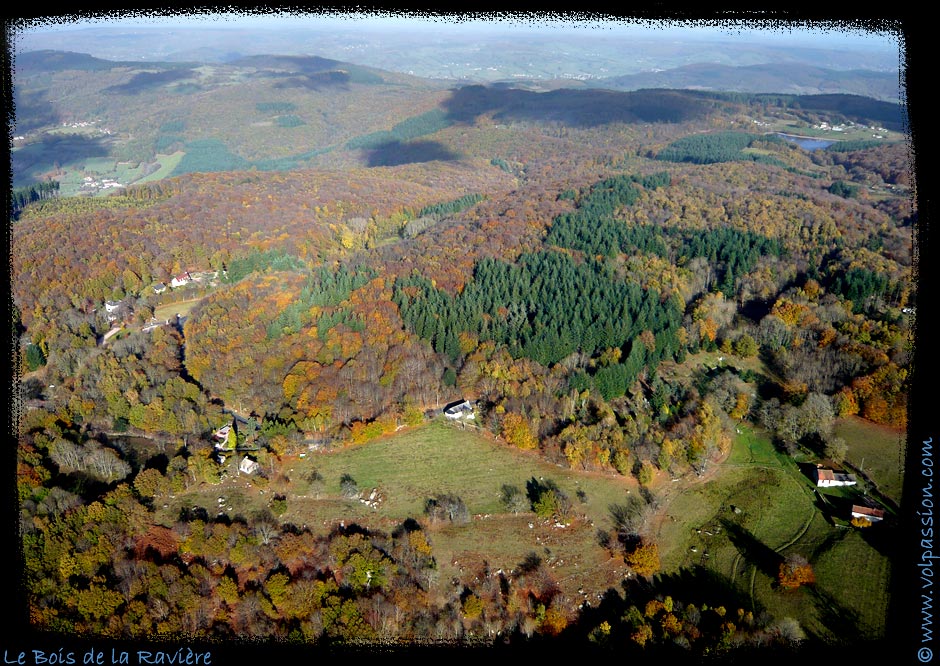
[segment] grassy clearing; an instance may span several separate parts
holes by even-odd
[[[90,193],[106,197],[115,191],[111,188],[91,190],[85,187],[84,176],[89,175],[98,179],[112,179],[124,185],[154,181],[168,177],[184,156],[183,152],[156,156],[161,168],[153,173],[145,175],[146,162],[121,162],[107,154],[103,154],[97,139],[76,139],[65,137],[53,143],[37,142],[16,150],[15,187],[30,184],[55,170],[55,179],[60,182],[60,196],[71,196]]]
[[[731,452],[718,476],[700,485],[691,486],[682,491],[669,502],[666,514],[659,524],[658,537],[663,549],[663,569],[670,570],[694,564],[705,564],[732,579],[741,575],[746,567],[738,555],[740,548],[728,534],[729,525],[735,525],[770,548],[782,547],[807,524],[814,512],[810,482],[787,457],[776,450],[766,436],[749,426],[741,425]]]
[[[600,592],[619,583],[627,571],[621,563],[612,562],[597,540],[597,530],[612,528],[609,506],[623,503],[628,492],[637,492],[633,479],[569,470],[543,461],[534,454],[510,448],[470,430],[462,430],[445,423],[436,422],[362,445],[289,459],[284,466],[284,475],[290,480],[274,479],[262,489],[253,477],[232,477],[218,486],[203,486],[172,499],[162,513],[168,521],[184,507],[201,506],[214,516],[219,510],[218,497],[224,497],[228,515],[249,517],[266,506],[275,493],[286,493],[289,507],[281,519],[317,532],[341,521],[389,531],[407,518],[423,519],[425,501],[434,494],[449,493],[462,497],[472,517],[470,525],[430,527],[435,554],[441,567],[440,581],[465,574],[466,568],[487,561],[492,568],[512,569],[533,551],[553,567],[564,590],[575,595],[578,588]],[[532,478],[554,481],[570,498],[578,518],[563,528],[541,523],[530,511],[515,516],[505,513],[498,495],[503,484],[515,485],[525,492],[526,482]],[[351,475],[365,496],[375,487],[385,499],[375,508],[341,497],[340,480],[345,473]],[[306,480],[315,469],[324,479],[318,494]]]
[[[673,362],[665,362],[660,366],[659,373],[664,379],[686,381],[690,380],[698,372],[715,372],[722,368],[735,371],[739,374],[746,371],[756,373],[776,382],[783,381],[758,357],[743,358],[719,351],[701,351],[695,354],[690,354],[682,364],[677,364]],[[753,401],[757,392],[757,384],[745,382],[739,378],[741,384]]]
[[[856,417],[850,417],[838,421],[835,426],[836,435],[845,439],[848,446],[847,461],[856,466],[864,466],[864,471],[876,484],[883,493],[896,501],[900,501],[903,483],[904,457],[906,444],[904,431],[877,425]]]
[[[765,119],[770,121],[772,131],[835,141],[852,140],[867,140],[872,139],[872,131],[867,127],[861,126],[841,132],[814,128],[801,121],[776,119]],[[883,142],[887,143],[906,139],[902,133],[889,130],[876,132],[884,137]]]
[[[802,530],[813,515],[813,504],[794,477],[782,470],[762,468],[728,468],[716,479],[682,493],[670,502],[666,514],[659,527],[658,538],[663,554],[663,568],[668,571],[696,564],[705,564],[733,580],[741,575],[747,562],[738,557],[742,541],[755,540],[771,549],[783,546]]]
[[[726,461],[726,465],[763,465],[779,467],[785,467],[788,462],[785,455],[779,452],[773,445],[766,433],[748,425],[738,425],[737,430],[737,437],[731,453]]]
[[[154,317],[159,321],[167,320],[179,314],[183,316],[188,316],[189,312],[203,299],[198,298],[189,300],[163,304],[154,309]]]
[[[361,446],[328,453],[315,454],[292,465],[295,478],[306,477],[315,467],[325,479],[325,494],[338,495],[341,475],[350,473],[362,491],[377,488],[388,496],[380,509],[382,515],[395,519],[421,516],[426,498],[436,493],[452,493],[461,497],[472,514],[495,514],[503,512],[498,494],[503,484],[515,485],[524,490],[526,482],[533,477],[551,479],[570,496],[579,510],[595,520],[606,517],[608,504],[621,500],[627,490],[636,486],[626,478],[581,473],[544,462],[534,454],[511,449],[500,443],[491,441],[472,431],[459,430],[441,422],[432,424]],[[583,504],[577,500],[577,490],[582,490],[588,498]]]
[[[755,602],[776,617],[795,617],[808,634],[831,640],[851,642],[856,639],[879,637],[883,635],[888,610],[889,596],[887,588],[890,572],[890,558],[870,545],[859,530],[841,529],[833,530],[820,518],[820,524],[814,523],[806,535],[782,554],[797,553],[808,557],[814,569],[816,585],[791,591],[783,591],[774,587],[772,578],[759,571],[754,577],[753,588]]]
[[[225,513],[249,517],[267,506],[275,493],[286,493],[288,508],[282,520],[319,532],[342,520],[388,532],[408,517],[422,519],[425,499],[437,493],[454,493],[464,500],[472,517],[470,524],[429,526],[429,534],[440,569],[437,586],[449,585],[452,579],[475,575],[484,562],[492,569],[513,570],[531,552],[551,566],[564,593],[595,598],[611,587],[618,588],[627,570],[598,544],[597,531],[613,527],[608,508],[638,489],[632,479],[561,469],[530,453],[509,448],[474,431],[436,422],[359,446],[287,459],[282,476],[260,487],[256,477],[234,476],[219,486],[205,486],[169,500],[162,514],[170,523],[181,507],[203,506],[212,516],[219,511],[218,497],[225,497]],[[812,482],[758,430],[742,425],[731,454],[717,474],[708,481],[667,488],[668,498],[649,528],[660,547],[663,573],[675,573],[693,565],[704,565],[732,581],[755,610],[768,610],[775,618],[794,617],[811,635],[846,637],[859,628],[875,634],[883,630],[887,601],[888,559],[866,541],[871,535],[834,527],[817,507]],[[576,512],[584,517],[562,528],[539,522],[532,513],[505,514],[498,493],[504,483],[523,488],[532,477],[552,480],[571,497]],[[818,573],[816,587],[784,592],[773,587],[778,563],[791,552],[807,557]],[[348,473],[367,496],[374,487],[386,498],[376,509],[340,496],[340,478]],[[325,480],[317,493],[306,480],[315,468]]]
[[[161,165],[159,169],[153,173],[139,179],[134,183],[145,183],[160,180],[168,177],[175,169],[185,154],[182,150],[169,155],[157,155],[157,160]]]
[[[891,563],[889,557],[866,543],[861,531],[855,530],[847,533],[844,539],[818,557],[815,563],[817,585],[831,594],[831,602],[827,599],[822,600],[835,612],[844,609],[857,618],[860,626],[867,634],[879,635],[883,629],[889,601],[887,586]],[[881,530],[881,525],[866,529]]]

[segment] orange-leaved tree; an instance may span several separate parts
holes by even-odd
[[[811,584],[815,583],[815,576],[812,567],[806,558],[800,555],[795,554],[786,558],[786,561],[781,562],[778,574],[778,582],[781,588],[788,589],[795,589],[803,585]]]

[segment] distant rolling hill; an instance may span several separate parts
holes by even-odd
[[[814,94],[841,93],[857,94],[885,101],[897,101],[901,95],[898,74],[865,70],[834,70],[797,63],[765,64],[742,66],[730,66],[710,63],[688,65],[672,69],[606,78],[591,82],[591,86],[624,90],[634,90],[648,88],[694,89],[701,90],[764,93]]]
[[[177,69],[190,67],[193,63],[173,62],[112,61],[95,57],[88,54],[68,51],[48,50],[29,51],[18,53],[15,58],[14,69],[19,76],[24,76],[47,72],[59,72],[72,70],[79,71],[102,71],[122,67],[154,69]]]
[[[853,95],[820,93],[821,84],[792,95],[784,79],[785,71],[816,72],[816,80],[842,76],[881,82],[887,75],[794,67],[760,66],[741,68],[694,66],[680,69],[694,85],[626,90],[643,81],[636,76],[608,79],[605,88],[586,87],[582,81],[536,93],[527,83],[460,86],[317,56],[271,55],[238,56],[225,63],[169,63],[109,61],[79,53],[51,50],[19,53],[15,68],[16,138],[13,155],[14,188],[51,178],[59,181],[62,194],[97,193],[102,189],[189,173],[237,170],[279,171],[310,168],[383,167],[415,163],[479,160],[484,164],[505,156],[507,134],[487,138],[477,130],[478,123],[587,129],[612,124],[695,124],[736,105],[752,103],[755,92],[735,92],[732,72],[748,72],[791,109],[815,109],[876,121],[891,129],[901,125],[898,104]]]
[[[14,186],[52,177],[63,182],[65,192],[75,192],[85,178],[108,179],[124,184],[152,174],[226,170],[233,168],[286,169],[310,166],[312,158],[342,147],[357,136],[389,131],[407,119],[432,110],[448,95],[447,86],[403,74],[392,73],[321,57],[272,55],[240,57],[226,64],[109,61],[81,53],[45,50],[17,54],[14,70],[16,114],[15,133],[20,136],[13,153]]]

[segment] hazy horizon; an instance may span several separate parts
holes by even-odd
[[[643,20],[626,17],[578,16],[555,14],[462,14],[412,15],[401,13],[263,13],[210,12],[163,16],[138,12],[80,17],[56,16],[20,21],[13,30],[14,54],[48,49],[84,53],[107,60],[228,62],[244,56],[265,54],[317,56],[429,78],[481,82],[526,78],[545,80],[595,79],[669,70],[700,64],[739,66],[792,63],[840,71],[896,72],[900,69],[901,37],[887,22],[882,30],[864,29],[850,21],[820,23],[728,20]]]

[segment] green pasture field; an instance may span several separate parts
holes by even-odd
[[[524,492],[526,481],[534,477],[554,480],[569,496],[578,510],[597,522],[606,519],[609,505],[622,500],[628,490],[637,488],[634,481],[623,477],[590,474],[559,467],[538,458],[536,454],[512,449],[503,443],[492,441],[471,430],[461,430],[449,424],[437,422],[363,445],[328,453],[315,453],[292,465],[294,477],[303,477],[315,468],[325,479],[325,493],[338,496],[340,479],[343,474],[351,474],[362,491],[374,488],[388,492],[380,510],[383,515],[398,519],[422,516],[425,499],[436,493],[456,494],[463,499],[471,514],[495,514],[504,512],[498,495],[503,484],[517,485]],[[577,490],[584,490],[588,501],[582,503],[577,499]]]
[[[84,191],[83,187],[85,174],[91,174],[100,179],[110,178],[124,185],[154,181],[168,177],[183,157],[185,153],[179,152],[169,155],[158,155],[157,160],[161,165],[160,170],[145,176],[142,162],[124,163],[118,162],[111,156],[82,156],[77,147],[73,152],[72,145],[67,138],[63,141],[50,147],[38,142],[24,147],[18,158],[24,164],[30,164],[34,168],[24,167],[20,176],[14,186],[26,185],[39,179],[44,172],[41,167],[51,168],[53,164],[58,164],[60,172],[56,177],[60,184],[60,196],[74,196]],[[108,188],[96,192],[96,196],[107,196],[113,194],[116,190]]]
[[[837,141],[860,140],[873,140],[872,134],[879,134],[884,137],[881,142],[888,143],[905,139],[902,133],[889,130],[882,132],[874,131],[866,127],[858,127],[840,132],[830,130],[816,129],[802,121],[779,119],[770,119],[766,118],[762,120],[771,122],[771,131],[822,139]]]
[[[234,474],[220,485],[195,488],[168,501],[162,515],[170,522],[182,507],[203,506],[212,516],[219,512],[249,518],[267,506],[276,493],[287,496],[287,510],[281,520],[322,533],[343,521],[389,532],[409,517],[424,521],[424,500],[440,492],[461,496],[472,516],[468,525],[428,525],[428,532],[440,569],[438,584],[443,586],[454,578],[474,575],[484,563],[492,569],[512,570],[533,552],[549,564],[565,594],[595,596],[619,585],[628,570],[599,546],[598,531],[613,527],[610,506],[639,491],[634,479],[561,468],[474,431],[438,421],[357,446],[287,458],[269,482]],[[827,637],[847,635],[838,618],[850,618],[852,626],[876,634],[884,630],[889,559],[866,541],[857,531],[836,526],[818,507],[812,481],[759,430],[742,424],[732,452],[715,475],[698,482],[659,480],[659,508],[646,529],[660,546],[663,573],[673,573],[701,564],[733,583],[749,610],[768,610],[775,618],[796,617],[807,633]],[[571,499],[576,516],[565,528],[539,521],[532,512],[506,514],[498,497],[503,483],[524,489],[527,479],[552,479]],[[779,562],[791,552],[806,556],[817,572],[817,586],[782,592],[773,586]],[[383,499],[376,508],[341,496],[340,478],[348,473],[366,497],[374,487]],[[318,494],[306,480],[314,469],[324,478]],[[219,508],[218,497],[226,498],[225,508]]]
[[[202,299],[198,298],[184,301],[163,304],[154,309],[154,316],[159,322],[173,317],[177,314],[187,316],[190,312]]]
[[[778,619],[786,616],[797,618],[806,633],[830,639],[883,633],[888,600],[889,557],[884,553],[886,540],[874,531],[886,529],[883,525],[873,526],[865,536],[879,547],[869,544],[858,531],[845,527],[846,522],[830,520],[820,509],[811,479],[786,455],[776,450],[767,436],[748,426],[741,426],[734,446],[717,477],[675,492],[653,530],[661,548],[664,572],[672,572],[694,565],[705,566],[729,580],[756,613],[765,610]],[[781,590],[774,585],[780,562],[791,553],[806,557],[816,572],[817,585],[790,591]],[[865,576],[851,573],[865,571]]]
[[[157,155],[157,160],[161,165],[159,169],[153,173],[139,179],[134,183],[143,183],[157,181],[169,177],[185,154],[183,151],[178,151],[169,155]]]
[[[225,497],[229,515],[250,517],[266,506],[275,493],[286,494],[288,508],[281,520],[322,533],[342,521],[389,532],[409,517],[423,521],[425,500],[436,494],[449,493],[461,497],[471,514],[470,524],[430,526],[429,531],[443,582],[466,573],[467,566],[479,566],[485,560],[492,569],[512,570],[533,552],[554,567],[562,588],[571,593],[582,587],[599,593],[620,583],[627,570],[598,544],[597,531],[613,527],[609,506],[624,503],[628,492],[638,492],[635,479],[560,468],[532,454],[486,438],[477,432],[442,422],[435,422],[357,446],[326,452],[313,452],[284,460],[282,479],[276,476],[262,489],[253,477],[233,476],[218,486],[202,486],[170,499],[163,517],[170,521],[184,507],[202,506],[213,516],[219,511],[218,497]],[[512,484],[524,492],[531,478],[551,480],[570,497],[575,517],[565,528],[542,522],[530,511],[515,516],[504,511],[499,496],[502,484]],[[361,493],[368,496],[374,487],[385,499],[375,508],[341,497],[340,480],[345,473],[353,477]],[[312,492],[306,480],[314,469],[325,479],[319,496]]]
[[[862,636],[880,635],[883,631],[885,619],[888,610],[889,596],[887,586],[891,563],[890,558],[884,553],[866,543],[865,538],[875,539],[880,536],[874,531],[884,529],[880,524],[867,529],[872,531],[866,534],[858,530],[848,531],[844,538],[828,550],[817,557],[815,563],[817,586],[829,594],[813,602],[823,612],[844,610],[849,616],[857,619]],[[888,541],[883,532],[880,537],[881,542]],[[846,575],[856,571],[858,575]]]
[[[874,424],[857,417],[849,417],[835,422],[835,434],[845,440],[848,446],[847,461],[856,467],[864,465],[864,471],[874,482],[880,491],[895,501],[900,501],[903,483],[904,463],[904,456],[906,448],[906,435],[904,431]]]

